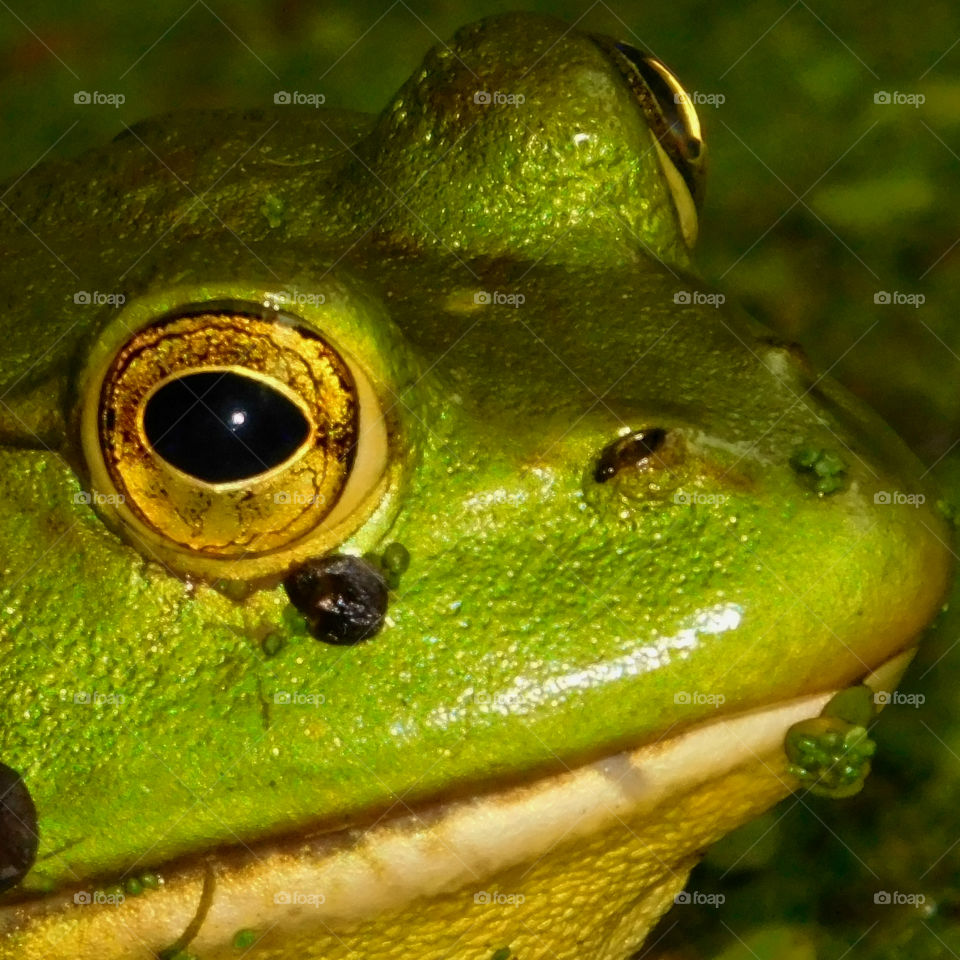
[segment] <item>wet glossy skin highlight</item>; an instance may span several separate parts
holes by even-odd
[[[907,447],[870,412],[694,278],[675,203],[648,127],[622,72],[594,40],[551,19],[516,14],[469,27],[433,51],[378,118],[328,111],[190,113],[143,123],[100,150],[28,173],[6,198],[23,222],[3,220],[0,454],[2,760],[22,773],[40,812],[40,858],[18,892],[34,893],[259,838],[366,821],[426,798],[471,796],[663,738],[718,716],[848,685],[915,640],[938,607],[949,575],[946,527]],[[387,448],[386,462],[321,553],[376,554],[399,542],[411,556],[375,638],[347,648],[316,642],[278,581],[315,552],[275,554],[266,566],[194,558],[178,546],[132,536],[120,511],[95,498],[80,414],[103,366],[129,335],[161,317],[210,301],[268,318],[282,311],[327,340],[370,383]],[[596,478],[605,450],[626,435],[660,430],[662,443]],[[123,295],[121,308],[74,302],[77,287]],[[876,492],[925,493],[925,504],[876,503]],[[476,102],[478,89],[523,95],[517,104]]]

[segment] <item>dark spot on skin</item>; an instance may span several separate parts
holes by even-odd
[[[261,641],[261,647],[265,657],[271,658],[280,652],[285,645],[285,639],[281,633],[274,631],[265,635]]]
[[[284,582],[290,601],[305,618],[314,637],[331,644],[351,645],[373,637],[381,629],[387,608],[388,588],[382,573],[364,559],[348,555],[335,555],[308,561],[291,573]]]
[[[10,767],[0,763],[0,893],[10,889],[21,881],[35,862],[39,841],[36,809],[28,790],[20,775]]]
[[[260,703],[261,719],[262,724],[265,730],[269,730],[271,721],[270,714],[270,703],[263,691],[262,681],[258,676],[257,681],[257,695]]]
[[[391,542],[384,550],[382,556],[382,561],[386,569],[401,576],[409,566],[410,558],[409,552],[400,542]]]
[[[662,446],[667,436],[667,430],[655,427],[637,431],[619,438],[601,451],[594,470],[594,479],[600,484],[610,479],[622,470],[630,467],[639,468],[649,466],[651,459]]]

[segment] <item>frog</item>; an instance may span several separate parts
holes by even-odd
[[[314,106],[283,90],[262,108],[184,111],[140,122],[75,159],[45,161],[4,187],[0,385],[0,706],[0,887],[0,958],[407,958],[627,958],[667,909],[683,910],[687,874],[711,843],[803,785],[846,794],[862,785],[874,705],[886,703],[944,597],[953,573],[949,529],[921,463],[882,420],[788,342],[698,277],[693,264],[708,153],[694,102],[665,63],[632,45],[535,13],[508,13],[478,21],[435,45],[378,116]]]

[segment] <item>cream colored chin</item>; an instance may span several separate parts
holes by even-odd
[[[658,141],[654,138],[653,142],[657,152],[660,164],[668,184],[677,212],[682,234],[687,247],[691,248],[695,245],[698,234],[698,214],[692,197],[683,178]]]
[[[209,910],[190,951],[201,954],[227,942],[240,927],[295,929],[372,917],[424,897],[435,897],[479,882],[497,872],[538,859],[559,843],[586,836],[660,806],[665,799],[722,776],[746,762],[773,756],[781,750],[786,729],[795,722],[818,714],[834,690],[703,723],[677,736],[538,780],[471,799],[434,804],[361,830],[346,830],[309,839],[294,838],[227,853],[165,872],[163,887],[147,896],[129,899],[121,906],[83,906],[87,936],[97,940],[95,911],[101,910],[105,943],[128,934],[130,950],[174,941],[191,922],[202,892],[205,864],[215,863],[217,877]],[[47,918],[73,908],[73,891],[0,910],[0,933],[9,934],[33,919]],[[887,661],[864,681],[875,690],[892,691],[914,653],[912,649]],[[125,956],[121,943],[111,956]],[[117,911],[126,914],[118,925]]]

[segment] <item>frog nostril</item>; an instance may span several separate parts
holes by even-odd
[[[381,572],[359,557],[347,555],[334,555],[308,561],[291,573],[283,582],[290,601],[307,620],[311,633],[318,639],[332,644],[352,645],[374,636],[382,627],[387,607],[387,585]]]
[[[660,450],[667,438],[667,431],[659,426],[635,431],[625,435],[603,448],[595,465],[594,478],[600,484],[610,479],[623,469],[632,468],[648,469],[660,465],[655,455]]]

